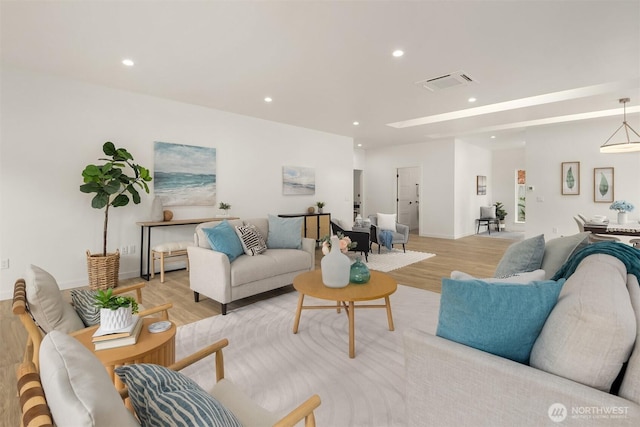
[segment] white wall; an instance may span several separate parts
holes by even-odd
[[[420,235],[432,237],[451,238],[455,236],[454,223],[451,219],[455,206],[455,158],[454,153],[455,145],[453,140],[439,140],[425,143],[399,146],[385,147],[367,150],[366,157],[365,180],[365,215],[374,214],[378,212],[389,213],[396,212],[396,178],[397,168],[406,167],[421,167],[422,181],[420,187]]]
[[[22,277],[28,264],[35,264],[51,272],[63,288],[86,284],[86,249],[96,253],[101,249],[103,212],[90,208],[91,196],[80,192],[81,172],[86,164],[97,162],[103,143],[108,140],[128,149],[139,163],[153,170],[153,141],[159,141],[217,148],[217,200],[232,204],[231,216],[258,217],[270,214],[303,212],[320,200],[327,202],[325,209],[337,218],[351,218],[353,206],[353,140],[349,138],[176,102],[5,67],[2,72],[0,171],[0,258],[10,260],[10,268],[0,271],[0,299],[10,299],[15,279]],[[135,277],[139,274],[140,229],[135,223],[149,218],[153,194],[143,196],[143,203],[110,210],[109,251],[125,245],[137,245],[136,253],[121,258],[121,277]],[[316,194],[312,196],[282,196],[282,169],[284,165],[313,167],[316,173]],[[191,240],[193,225],[153,230],[155,240]],[[208,217],[219,213],[216,207],[172,207],[175,219]]]
[[[492,155],[491,150],[461,141],[455,141],[455,170],[454,174],[455,184],[455,202],[453,211],[454,225],[454,239],[477,233],[475,219],[479,217],[481,206],[489,206],[494,204],[492,178]],[[477,175],[487,176],[487,195],[477,195]]]
[[[621,123],[621,117],[613,117],[588,122],[584,121],[561,125],[533,128],[527,132],[526,143],[526,157],[527,185],[535,185],[535,191],[528,192],[526,232],[527,237],[544,233],[546,239],[573,234],[578,231],[572,216],[581,213],[589,217],[595,214],[606,215],[610,218],[615,218],[616,212],[609,210],[609,203],[594,203],[593,169],[600,167],[614,167],[614,198],[627,200],[637,208],[628,217],[637,221],[640,214],[640,153],[614,154],[601,154],[598,149]],[[581,187],[579,195],[561,195],[561,162],[580,161],[580,183]],[[637,130],[637,116],[628,119],[630,124]]]

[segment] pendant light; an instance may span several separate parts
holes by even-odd
[[[618,101],[623,104],[624,118],[622,124],[600,148],[600,153],[625,153],[629,152],[640,151],[640,135],[626,122],[626,103],[630,101],[630,98],[622,98]],[[623,127],[626,138],[626,141],[615,143],[609,143],[611,140]],[[635,135],[635,140],[631,142],[629,130]]]

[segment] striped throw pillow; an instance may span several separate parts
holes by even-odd
[[[246,255],[253,256],[263,253],[267,250],[267,246],[265,240],[255,226],[251,224],[241,226],[237,226],[236,231],[241,242]]]
[[[100,309],[95,306],[95,298],[97,291],[88,289],[80,289],[78,290],[72,290],[71,293],[72,302],[76,312],[86,327],[100,324]]]
[[[239,420],[219,402],[190,379],[182,374],[161,366],[152,364],[133,364],[118,367],[114,371],[126,385],[129,391],[129,397],[142,426],[157,426],[194,427],[198,426],[229,427],[241,427]]]

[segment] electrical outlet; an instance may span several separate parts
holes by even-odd
[[[1,259],[0,268],[3,269],[8,269],[10,265],[9,259],[3,259],[2,261]]]
[[[129,252],[128,247],[126,246],[124,246],[120,248],[120,253],[123,255],[127,255]]]
[[[558,229],[557,227],[553,227],[552,230],[553,233],[556,234],[558,233]]]

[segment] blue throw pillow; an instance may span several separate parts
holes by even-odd
[[[214,250],[221,252],[227,255],[231,263],[240,255],[244,254],[244,250],[242,244],[233,227],[225,220],[216,226],[211,228],[203,228],[202,230],[205,234],[210,244]]]
[[[182,374],[161,366],[152,364],[133,364],[121,366],[115,369],[116,373],[128,388],[131,401],[142,426],[161,426],[184,427],[204,426],[221,427],[241,427],[239,420],[217,400],[190,379]]]
[[[268,215],[269,231],[267,241],[267,247],[271,249],[281,248],[288,249],[300,249],[302,246],[302,239],[301,241],[302,231],[303,217],[284,218]]]
[[[437,335],[444,338],[490,353],[522,363],[528,363],[531,350],[557,300],[565,279],[557,281],[542,281],[525,284],[489,283],[479,280],[463,280],[443,279]]]

